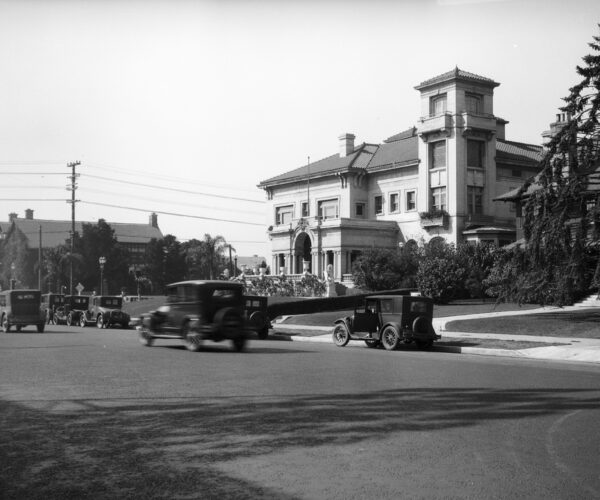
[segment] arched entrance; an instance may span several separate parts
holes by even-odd
[[[295,273],[299,274],[303,272],[303,261],[308,263],[308,272],[312,274],[312,242],[310,237],[306,232],[302,232],[297,235],[294,248],[295,256]]]

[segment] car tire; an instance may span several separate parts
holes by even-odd
[[[10,324],[6,316],[5,315],[2,319],[2,331],[5,333],[9,333],[11,325]]]
[[[39,323],[35,326],[37,327],[37,332],[39,333],[43,333],[45,328],[45,324],[43,323]]]
[[[66,325],[70,327],[73,326],[73,319],[71,314],[68,314],[66,320]]]
[[[106,326],[104,322],[103,316],[101,314],[97,316],[96,324],[97,328],[101,329],[106,328]]]
[[[243,335],[234,339],[232,339],[233,346],[236,352],[241,352],[244,350],[246,343],[246,339]]]
[[[226,307],[217,312],[214,317],[214,322],[217,326],[217,330],[223,338],[235,338],[243,329],[243,319],[237,310],[232,307]]]
[[[383,330],[381,336],[381,341],[383,345],[386,350],[396,350],[400,342],[400,337],[397,329],[391,325],[387,325]]]
[[[378,348],[381,344],[381,342],[377,339],[365,339],[365,343],[368,348]]]
[[[419,316],[413,321],[412,328],[413,333],[423,334],[427,334],[430,329],[430,321],[424,316]]]
[[[84,312],[82,313],[79,319],[79,323],[80,327],[84,328],[88,325],[87,324]]]
[[[141,344],[148,347],[152,347],[154,343],[154,339],[147,328],[143,326],[141,326],[139,332],[139,337],[138,337]]]
[[[343,323],[336,324],[332,333],[332,339],[335,345],[339,347],[343,347],[347,345],[350,339],[350,335],[347,326]]]
[[[45,316],[46,318],[46,322],[47,324],[51,324],[52,318],[49,310],[46,310]]]
[[[192,352],[196,352],[200,350],[202,340],[199,335],[190,331],[190,326],[188,321],[182,326],[182,335],[184,342],[185,346],[188,350]]]
[[[269,330],[268,326],[264,326],[262,329],[257,332],[257,335],[258,339],[263,340],[267,339]]]

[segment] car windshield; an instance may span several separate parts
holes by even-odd
[[[377,301],[375,300],[368,300],[366,303],[365,312],[377,313],[378,308],[377,307]]]

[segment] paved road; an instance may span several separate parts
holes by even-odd
[[[161,341],[150,349],[138,344],[135,331],[50,326],[46,332],[0,335],[0,454],[1,488],[6,498],[92,497],[345,499],[382,498],[600,498],[600,368],[595,366],[414,351],[391,352],[366,349],[339,349],[331,345],[277,341],[251,341],[247,353],[235,353],[228,344],[213,344],[201,353],[188,353],[175,341]]]

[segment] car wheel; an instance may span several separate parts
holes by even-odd
[[[232,341],[234,348],[237,352],[241,352],[244,350],[246,343],[246,338],[242,336],[239,337],[234,339],[232,339]]]
[[[200,349],[202,340],[198,334],[190,331],[189,323],[184,323],[182,330],[182,334],[184,341],[186,347],[189,351],[196,352]]]
[[[335,326],[332,334],[332,338],[335,345],[339,347],[343,347],[347,345],[350,339],[349,332],[347,327],[344,323],[340,323]]]
[[[231,307],[227,307],[218,311],[214,317],[214,322],[217,326],[218,332],[225,338],[235,338],[239,332],[243,330],[244,322],[238,311]]]
[[[368,348],[375,348],[379,347],[381,343],[380,342],[378,339],[365,339],[365,343]]]
[[[264,326],[262,329],[257,332],[257,335],[259,339],[264,340],[268,338],[268,333],[269,329],[268,326]]]
[[[382,333],[381,337],[381,341],[383,345],[386,350],[393,350],[397,348],[399,344],[400,340],[399,334],[397,330],[394,326],[390,325],[385,327]]]
[[[51,315],[49,310],[46,310],[46,323],[49,324],[51,323],[52,319]]]
[[[86,327],[87,322],[86,321],[85,315],[83,312],[79,320],[79,323],[82,328]]]
[[[139,331],[139,340],[142,345],[144,345],[148,347],[150,347],[154,344],[154,339],[146,327],[142,326]]]
[[[427,349],[432,347],[433,345],[433,341],[431,340],[427,341],[417,340],[416,343],[417,348],[422,349]]]
[[[128,329],[129,327],[129,323],[127,322],[123,322],[122,324],[121,322],[121,327],[124,329]]]
[[[35,326],[37,326],[37,331],[38,333],[42,333],[44,332],[45,324],[43,323],[39,323]]]
[[[97,318],[96,323],[97,328],[99,328],[101,329],[106,327],[104,321],[103,317],[100,313]]]
[[[430,321],[424,316],[418,316],[413,322],[412,327],[412,331],[415,333],[425,334],[429,332],[430,326]]]
[[[6,316],[5,315],[2,319],[2,330],[4,333],[8,333],[10,329],[10,325],[11,326]]]
[[[71,314],[68,314],[67,318],[66,319],[66,323],[69,327],[73,325],[73,319]]]

